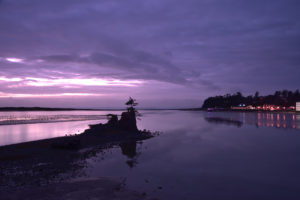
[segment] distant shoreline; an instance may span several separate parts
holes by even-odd
[[[187,111],[196,111],[213,112],[244,112],[253,113],[257,112],[257,113],[261,112],[262,113],[295,113],[300,114],[300,111],[292,110],[273,110],[275,111],[267,110],[244,110],[240,109],[242,110],[234,109],[222,109],[210,110],[199,108],[192,108],[188,109],[180,109],[178,110]]]
[[[114,110],[118,111],[123,109],[96,109],[74,108],[57,108],[39,107],[0,107],[0,112],[3,111],[101,111],[110,110]]]
[[[278,110],[274,111],[268,110],[237,110],[231,109],[227,109],[225,110],[217,110],[211,111],[203,110],[201,111],[212,112],[238,112],[253,113],[291,113],[295,114],[296,113],[300,113],[299,111],[285,110]]]
[[[96,109],[86,108],[57,108],[39,107],[0,107],[0,112],[3,111],[124,111],[124,108],[100,108]],[[138,110],[189,110],[191,109],[173,108],[141,108]]]
[[[25,111],[122,111],[125,109],[109,108],[90,109],[88,108],[58,108],[38,107],[0,107],[0,112],[11,112],[16,111],[20,112]],[[141,108],[138,110],[153,111],[176,110],[179,111],[195,111],[216,112],[258,112],[285,113],[300,113],[299,111],[275,110],[277,111],[263,110],[246,110],[226,109],[218,109],[210,111],[207,110],[202,108]]]

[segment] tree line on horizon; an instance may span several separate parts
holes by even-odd
[[[212,108],[229,108],[233,106],[237,106],[241,104],[256,106],[270,105],[283,106],[287,107],[291,106],[295,106],[296,102],[300,100],[300,93],[298,89],[295,92],[287,90],[277,91],[272,95],[260,96],[258,91],[254,95],[244,96],[243,96],[241,92],[238,92],[234,94],[227,94],[223,96],[220,95],[218,96],[206,98],[202,106],[203,109]]]

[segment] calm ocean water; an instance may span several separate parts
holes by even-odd
[[[87,165],[83,170],[87,177],[123,177],[126,185],[130,188],[144,192],[148,195],[163,199],[186,199],[190,200],[203,199],[273,199],[300,199],[300,114],[265,113],[214,112],[210,113],[205,112],[175,111],[142,111],[143,117],[137,122],[140,129],[148,129],[154,131],[161,131],[160,135],[145,141],[124,143],[102,152],[87,160]],[[49,123],[6,125],[0,126],[0,140],[2,145],[80,132],[88,127],[88,124],[106,121],[103,119],[95,120]],[[73,113],[48,112],[48,115],[104,115],[108,112],[90,112],[79,113],[73,111]]]
[[[220,113],[193,112],[179,111],[164,111],[152,112],[143,112],[142,119],[139,123],[139,127],[163,132],[158,136],[140,143],[126,143],[105,152],[100,153],[95,157],[88,160],[88,164],[85,170],[87,176],[94,177],[108,176],[115,177],[124,177],[127,186],[163,200],[180,200],[184,199],[191,200],[207,199],[211,200],[218,199],[238,199],[247,200],[260,199],[264,200],[287,199],[292,200],[300,199],[300,115],[290,114],[254,113]]]

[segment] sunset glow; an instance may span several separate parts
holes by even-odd
[[[67,93],[49,94],[20,94],[4,93],[0,93],[0,98],[35,98],[52,97],[59,97],[76,96],[103,96],[100,94],[82,93]]]
[[[0,77],[0,81],[5,82],[21,82],[21,84],[13,86],[15,87],[30,86],[40,87],[53,86],[61,86],[65,87],[72,86],[118,86],[131,87],[135,87],[140,85],[144,82],[143,81],[135,80],[129,80],[107,79],[94,78],[88,79],[84,78],[64,79],[51,79],[43,78],[29,77],[21,78],[13,77],[11,78],[3,77],[4,76]]]
[[[109,101],[101,97],[96,101],[94,97],[86,98],[90,106],[96,107],[103,106],[114,107],[119,105],[121,101],[131,96],[142,100],[146,107],[200,107],[207,97],[239,91],[246,96],[252,95],[258,90],[262,95],[278,89],[288,89],[295,91],[300,84],[299,73],[299,45],[296,45],[300,31],[297,2],[289,3],[285,1],[273,0],[277,3],[255,2],[249,1],[242,3],[223,1],[189,0],[182,5],[178,2],[160,1],[119,1],[112,3],[108,1],[54,1],[47,3],[27,1],[0,1],[1,15],[0,23],[4,27],[0,32],[0,92],[7,94],[52,94],[75,93],[104,94],[110,97]],[[55,105],[61,102],[54,99],[46,104],[43,100],[29,101],[2,99],[2,105]],[[85,102],[74,99],[76,106],[86,106]],[[67,98],[60,106],[67,106],[72,102]]]
[[[7,88],[17,90],[14,92],[0,92],[0,98],[33,98],[56,97],[61,97],[82,96],[91,97],[110,96],[110,94],[103,94],[96,88],[101,88],[122,87],[126,88],[137,87],[143,85],[144,81],[134,80],[105,79],[99,78],[89,78],[91,79],[83,78],[58,78],[48,78],[26,77],[22,78],[18,77],[10,77],[0,76],[0,83],[5,84]],[[48,87],[56,88],[54,93],[50,93],[45,90],[38,89]],[[32,88],[29,90],[35,93],[29,93],[19,92],[19,90],[23,90],[26,88]],[[38,93],[34,92],[34,90],[38,90]]]
[[[15,63],[22,63],[23,61],[23,59],[17,58],[6,58],[7,61]]]
[[[14,78],[0,77],[0,81],[11,82],[16,82],[21,81],[24,79],[18,78]]]
[[[45,86],[66,86],[70,85],[83,86],[123,86],[132,87],[137,86],[142,83],[142,81],[134,80],[121,80],[92,78],[93,79],[81,79],[77,78],[73,79],[48,79],[42,78],[26,77],[25,79],[26,85],[32,86],[36,86],[40,87]]]

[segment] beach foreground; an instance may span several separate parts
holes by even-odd
[[[26,200],[33,200],[37,199],[42,200],[64,200],[68,199],[77,200],[87,199],[100,200],[115,200],[119,199],[128,200],[150,200],[153,198],[148,198],[145,193],[139,193],[135,191],[129,190],[124,187],[122,180],[117,180],[109,178],[99,178],[97,179],[79,179],[71,181],[55,184],[51,184],[46,186],[40,187],[33,187],[25,189],[14,191],[16,190],[8,190],[4,192],[0,192],[0,198],[7,200],[17,200],[21,199]]]
[[[149,131],[139,131],[136,126],[135,114],[129,111],[124,113],[119,121],[116,115],[111,115],[107,124],[101,124],[93,125],[82,134],[48,139],[17,144],[0,147],[0,173],[1,177],[0,184],[0,198],[9,200],[26,199],[80,199],[84,198],[93,199],[146,199],[146,194],[131,191],[126,189],[124,183],[120,180],[108,178],[78,179],[78,177],[85,176],[79,172],[85,165],[85,160],[91,157],[97,153],[117,145],[122,146],[124,152],[128,152],[132,151],[131,146],[126,144],[131,144],[137,141],[147,139],[153,136]]]

